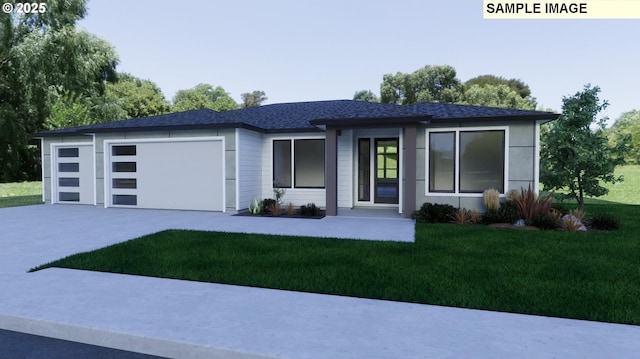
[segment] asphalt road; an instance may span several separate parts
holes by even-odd
[[[96,346],[68,341],[4,330],[0,330],[0,359],[77,359],[75,358],[88,359],[165,359],[160,357]]]

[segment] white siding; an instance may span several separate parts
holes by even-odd
[[[345,208],[353,208],[354,178],[354,155],[353,132],[352,130],[342,130],[342,134],[338,138],[338,184],[338,207]]]
[[[301,133],[297,134],[269,134],[263,136],[262,149],[262,198],[273,198],[273,161],[272,157],[273,151],[273,139],[280,139],[284,140],[291,139],[300,139],[325,138],[324,133]],[[308,189],[288,188],[283,199],[284,203],[291,203],[296,206],[298,206],[312,202],[323,209],[326,205],[326,193],[325,189]]]
[[[237,167],[237,195],[236,210],[248,208],[250,201],[257,197],[261,199],[264,198],[262,186],[263,179],[262,175],[264,166],[262,166],[263,139],[260,133],[244,129],[236,129]]]

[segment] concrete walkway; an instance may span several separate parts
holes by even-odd
[[[413,239],[413,223],[407,220],[352,218],[328,218],[321,220],[301,220],[239,217],[203,212],[104,209],[86,206],[47,206],[0,208],[0,328],[166,357],[185,358],[487,358],[503,357],[570,358],[635,358],[640,351],[640,327],[592,322],[353,298],[83,271],[55,269],[26,273],[29,268],[70,254],[94,249],[166,228],[183,228],[334,236],[371,233],[373,239]]]

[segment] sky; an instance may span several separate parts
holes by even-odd
[[[270,103],[344,99],[351,99],[357,90],[371,90],[378,95],[384,73],[409,73],[427,65],[452,65],[461,81],[485,74],[521,79],[528,85],[541,108],[560,112],[563,97],[572,96],[588,84],[601,87],[600,98],[611,104],[601,115],[614,120],[624,112],[640,108],[639,83],[640,71],[640,20],[484,20],[482,0],[194,0],[88,0],[88,16],[79,23],[79,27],[111,43],[121,59],[116,70],[155,82],[170,101],[178,90],[191,88],[200,83],[221,86],[238,102],[242,93],[258,90],[265,91]]]

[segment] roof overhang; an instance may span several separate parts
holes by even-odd
[[[401,127],[409,125],[414,125],[418,123],[428,123],[432,118],[432,116],[418,115],[420,116],[383,117],[376,117],[372,118],[368,117],[356,118],[341,118],[319,119],[311,120],[310,123],[315,126],[326,131],[326,128],[342,129],[361,128]]]

